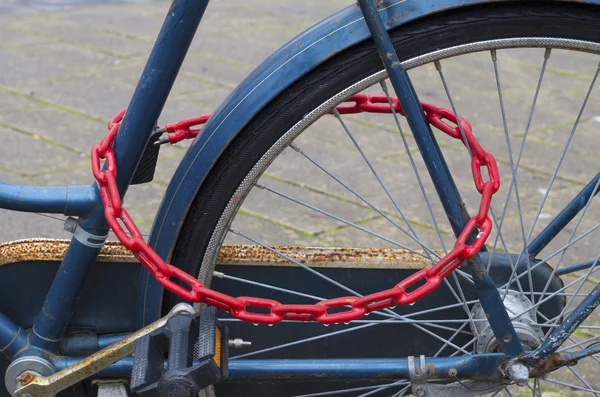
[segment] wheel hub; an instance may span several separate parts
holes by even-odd
[[[537,323],[535,310],[531,301],[523,294],[514,290],[508,290],[503,302],[518,337],[525,350],[533,350],[541,344],[544,335],[542,329]],[[471,312],[474,321],[471,324],[471,331],[477,336],[475,348],[477,353],[481,354],[486,353],[498,352],[500,344],[494,335],[481,303],[476,303]]]

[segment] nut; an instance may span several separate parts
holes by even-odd
[[[35,375],[28,371],[21,373],[18,378],[18,383],[22,386],[28,385],[30,383],[35,379]]]

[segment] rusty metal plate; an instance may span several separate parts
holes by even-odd
[[[257,245],[223,245],[217,260],[218,264],[228,265],[271,266],[297,266],[282,256],[285,256],[310,267],[321,268],[356,268],[379,269],[403,269],[416,270],[428,267],[432,263],[426,258],[404,249],[366,248],[309,247],[295,246],[275,246],[271,248],[281,255]],[[0,266],[15,263],[29,261],[61,261],[69,247],[69,240],[51,239],[24,239],[0,244]],[[136,258],[120,242],[108,241],[102,248],[98,258],[98,262],[137,262]],[[443,251],[436,251],[439,255],[443,255]]]

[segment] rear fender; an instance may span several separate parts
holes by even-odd
[[[190,206],[200,186],[212,167],[226,147],[255,115],[285,89],[317,66],[341,51],[370,38],[370,33],[358,5],[352,5],[329,17],[305,31],[290,41],[263,62],[234,90],[213,115],[188,150],[170,182],[155,220],[150,239],[150,243],[162,258],[169,259],[180,229]],[[477,0],[384,0],[379,12],[385,22],[386,29],[392,29],[413,20],[437,13],[457,8],[493,2]],[[157,319],[161,313],[162,288],[144,271],[140,290],[138,326],[142,326]],[[600,0],[577,1],[588,4],[599,4]],[[497,3],[509,0],[492,0]]]

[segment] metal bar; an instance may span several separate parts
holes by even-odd
[[[535,350],[527,354],[520,359],[524,362],[535,366],[546,359],[560,347],[591,313],[600,303],[600,283],[594,287],[594,288],[579,304],[569,316],[566,320],[565,319],[542,344]]]
[[[121,124],[114,146],[116,160],[119,167],[117,178],[117,185],[122,196],[125,194],[150,137],[156,125],[162,110],[198,27],[209,0],[174,0],[169,11],[128,108],[126,115]]]
[[[461,233],[469,217],[448,169],[429,125],[426,120],[421,104],[407,74],[403,69],[378,11],[374,0],[358,0],[359,4],[379,53],[414,136],[447,215],[457,236]],[[504,306],[495,284],[487,273],[479,255],[469,261],[478,295],[495,335],[501,346],[503,352],[513,357],[521,354],[523,350],[516,333]],[[473,235],[468,240],[469,245],[473,239]]]
[[[596,260],[592,260],[585,263],[577,264],[569,266],[564,268],[558,269],[555,273],[557,276],[561,276],[567,274],[579,271],[588,269],[598,262]]]
[[[580,360],[587,357],[600,353],[600,343],[595,343],[581,350],[563,353],[559,353],[558,356],[566,365],[571,364],[576,364]]]
[[[101,206],[101,201],[96,187],[92,185],[58,186],[39,186],[19,185],[2,182],[0,182],[0,208],[17,211],[30,212],[58,213],[71,216],[82,216],[87,214],[99,206]]]
[[[169,317],[168,315],[122,339],[110,346],[87,357],[80,358],[73,362],[62,357],[50,356],[50,358],[55,364],[58,371],[52,375],[45,377],[34,376],[31,382],[19,388],[14,392],[13,397],[40,397],[53,396],[73,385],[87,378],[94,373],[107,367],[130,355],[134,352],[136,341],[165,325]],[[132,367],[128,367],[129,371],[126,376],[130,376]]]
[[[120,334],[102,335],[98,336],[98,345],[100,349],[106,348],[112,344],[117,342],[122,339],[130,335],[129,333],[122,333],[124,334]]]
[[[588,183],[566,207],[543,229],[529,245],[527,249],[530,255],[534,257],[541,252],[568,223],[583,209],[590,198],[598,193],[600,189],[595,189],[600,178],[600,172]]]
[[[208,0],[174,0],[169,11],[131,101],[114,143],[115,155],[119,168],[117,183],[121,196],[125,194],[163,107],[208,3]],[[34,347],[55,351],[71,318],[80,292],[98,255],[99,248],[84,245],[74,238],[72,241],[50,290],[33,330],[30,341]],[[103,207],[100,206],[79,222],[79,226],[86,232],[99,236],[106,234],[107,230]]]
[[[7,317],[0,312],[0,353],[4,354],[9,360],[13,359],[16,353],[25,347],[27,336],[25,331],[19,326],[13,322]]]
[[[72,316],[79,296],[91,270],[92,265],[95,261],[101,248],[91,248],[81,243],[74,237],[61,264],[38,317],[30,335],[30,344],[35,347],[55,351]]]
[[[226,381],[241,381],[256,380],[267,381],[271,379],[294,381],[311,379],[328,380],[341,379],[345,380],[362,379],[401,379],[409,377],[408,358],[395,359],[317,359],[229,360],[228,365],[229,373]],[[428,379],[455,379],[455,376],[448,374],[451,369],[456,370],[456,376],[462,379],[495,380],[502,380],[505,376],[498,370],[507,358],[504,354],[495,354],[474,355],[463,357],[426,358],[426,365],[428,369]],[[133,357],[126,357],[98,373],[99,376],[129,376],[133,367]],[[59,357],[54,359],[53,363],[59,371],[80,361],[83,358],[71,357]],[[164,367],[168,366],[165,361]]]
[[[124,333],[103,335],[99,335],[94,332],[79,332],[72,335],[66,336],[60,341],[60,354],[67,356],[83,356],[95,353],[99,350],[109,346],[130,335],[130,333]]]
[[[460,234],[470,217],[450,172],[429,124],[426,120],[423,110],[408,75],[403,69],[387,32],[378,12],[374,0],[357,0],[370,30],[393,87],[398,98],[414,137],[441,201],[452,228],[456,236]],[[467,243],[471,244],[475,236],[471,236]]]
[[[134,358],[132,356],[128,356],[104,368],[95,374],[99,377],[106,378],[130,378],[132,371],[134,362]],[[84,360],[86,357],[76,357],[61,356],[52,358],[52,363],[55,367],[57,371],[61,371]],[[167,364],[165,361],[164,365],[165,369]]]

